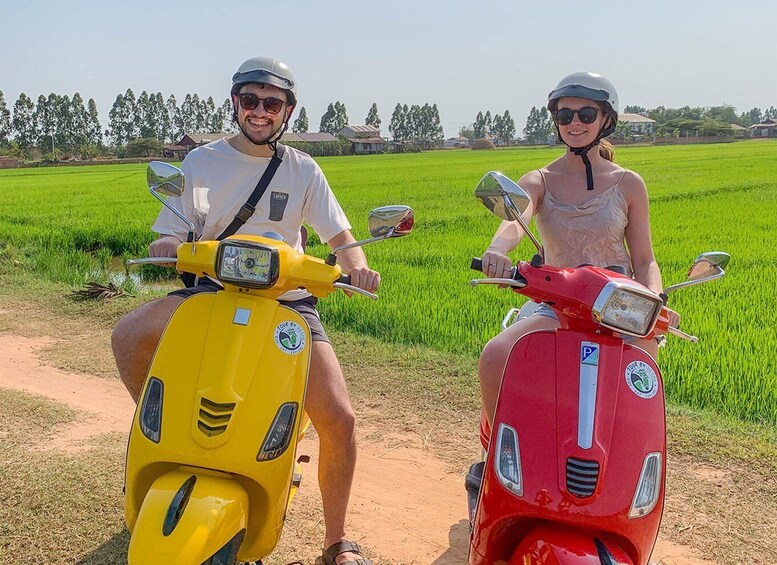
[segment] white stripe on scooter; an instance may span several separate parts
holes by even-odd
[[[578,419],[578,446],[583,449],[591,449],[594,424],[598,375],[599,353],[599,345],[593,342],[581,341]]]

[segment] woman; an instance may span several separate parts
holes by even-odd
[[[601,267],[620,266],[625,272],[657,294],[663,291],[661,276],[653,253],[649,223],[648,197],[645,183],[639,175],[615,164],[612,146],[603,139],[616,129],[618,112],[618,98],[613,84],[601,75],[583,72],[566,76],[549,95],[548,108],[554,120],[559,138],[569,148],[563,155],[543,168],[526,173],[518,183],[529,194],[531,201],[523,216],[527,223],[536,215],[538,229],[544,246],[546,263],[558,267],[575,267],[585,263]],[[531,331],[556,329],[559,324],[552,309],[542,304],[534,314],[517,322],[487,343],[479,362],[479,374],[484,412],[490,424],[493,420],[501,380],[509,352],[518,339]],[[504,221],[497,230],[489,247],[482,257],[484,274],[493,278],[508,277],[512,264],[507,254],[515,248],[524,234],[517,222]],[[636,340],[635,344],[655,357],[658,346],[656,340]],[[672,325],[676,327],[680,317],[672,313]]]

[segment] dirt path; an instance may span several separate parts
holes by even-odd
[[[396,434],[387,436],[379,443],[366,441],[366,432],[362,429],[358,463],[349,516],[349,532],[364,545],[379,553],[405,563],[424,565],[462,565],[466,563],[468,532],[462,474],[451,473],[443,462],[424,449],[423,440],[417,436]],[[36,353],[51,343],[45,340],[6,335],[0,335],[0,387],[21,390],[48,397],[89,413],[92,417],[79,419],[78,425],[62,427],[38,449],[53,448],[72,452],[89,448],[87,440],[100,434],[127,431],[132,420],[134,404],[119,381],[64,372],[41,363]],[[666,565],[703,565],[713,563],[698,558],[694,549],[659,539],[652,561]],[[299,497],[318,496],[316,481],[317,441],[307,438],[300,445],[299,452],[311,455],[311,461],[304,469],[304,484]]]

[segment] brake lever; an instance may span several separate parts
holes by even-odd
[[[373,300],[378,300],[378,295],[354,286],[347,284],[339,282],[333,282],[333,287],[354,292],[364,295]]]
[[[693,343],[698,343],[698,337],[686,333],[674,327],[670,326],[667,328],[667,332],[680,338],[689,341]]]

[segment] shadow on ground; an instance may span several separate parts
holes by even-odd
[[[97,548],[77,561],[77,565],[127,565],[127,553],[129,544],[130,534],[126,529],[115,535]]]

